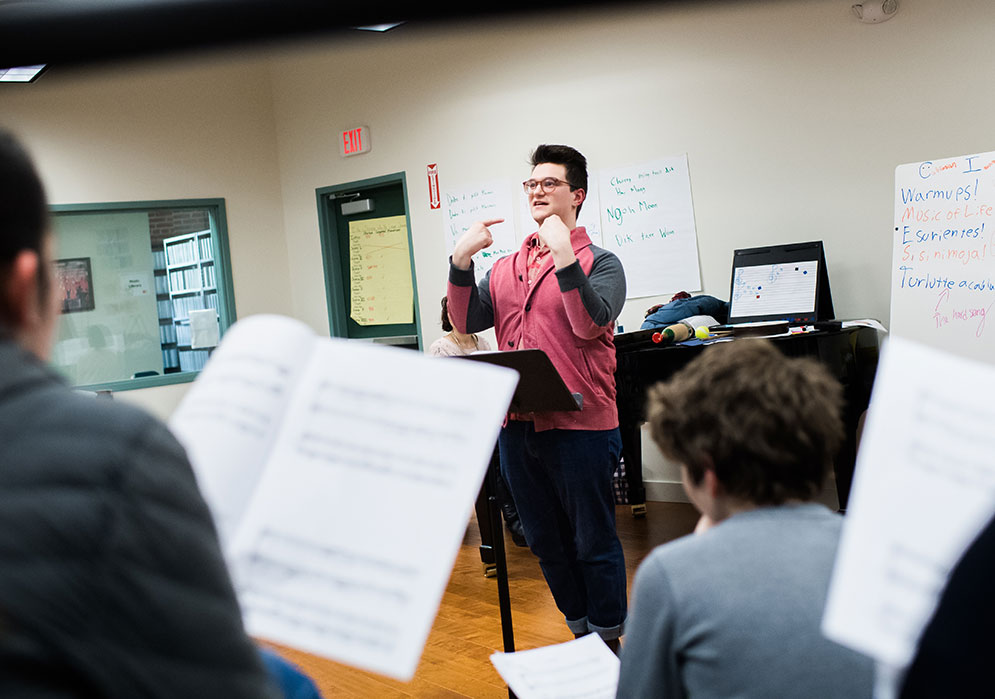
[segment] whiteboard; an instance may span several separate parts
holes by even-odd
[[[686,154],[634,166],[602,170],[600,177],[600,206],[603,247],[613,252],[621,259],[626,275],[627,299],[684,291],[699,291],[701,287],[696,235],[687,158]]]
[[[995,308],[995,151],[902,165],[896,167],[894,237],[891,300],[891,332],[958,354],[990,362],[995,361],[995,320],[988,324],[987,317]]]
[[[443,196],[444,232],[447,254],[452,254],[456,240],[475,222],[500,218],[505,220],[489,227],[493,238],[493,245],[473,255],[475,277],[478,282],[483,278],[497,260],[517,250],[513,220],[512,190],[509,184],[499,182],[464,186],[445,192]]]

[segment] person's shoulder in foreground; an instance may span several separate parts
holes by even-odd
[[[995,587],[995,517],[981,531],[952,570],[933,614],[920,639],[916,653],[903,680],[900,699],[928,699],[941,696],[956,697],[960,699],[981,699],[992,695],[989,676],[991,659],[995,656],[995,640],[990,631],[995,624],[995,603],[992,592]]]
[[[11,558],[0,569],[0,607],[5,633],[0,635],[0,688],[34,681],[28,673],[46,667],[46,682],[93,687],[103,693],[119,696],[161,693],[238,692],[238,696],[275,696],[244,629],[212,523],[183,450],[161,423],[140,411],[112,401],[89,397],[69,390],[47,369],[22,356],[20,362],[4,362],[5,367],[18,367],[16,381],[2,381],[7,398],[0,398],[0,491],[0,546]],[[0,355],[7,361],[16,349],[5,345]]]
[[[49,265],[53,257],[44,190],[28,155],[12,136],[0,130],[0,555],[0,696],[41,697],[231,696],[236,697],[279,697],[243,625],[213,525],[183,450],[161,423],[136,409],[73,392],[46,366],[59,310]]]
[[[872,661],[824,638],[819,627],[841,528],[841,518],[816,501],[842,438],[842,389],[825,368],[813,360],[784,358],[769,341],[743,340],[711,347],[669,382],[652,390],[648,410],[652,436],[665,454],[680,464],[685,490],[703,518],[695,534],[659,547],[642,563],[637,573],[618,692],[619,697],[666,696],[693,697],[858,697],[872,694]],[[687,407],[688,392],[709,395],[709,401]]]

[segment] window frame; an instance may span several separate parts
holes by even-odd
[[[217,290],[219,329],[221,338],[237,318],[235,307],[226,211],[224,198],[194,198],[184,199],[58,204],[48,205],[51,217],[63,214],[110,214],[118,212],[150,211],[160,209],[206,209],[211,223],[211,238],[214,249],[215,290]],[[192,382],[199,374],[200,370],[195,370],[91,384],[73,385],[78,390],[115,392],[158,387]]]

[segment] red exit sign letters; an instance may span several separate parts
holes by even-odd
[[[340,154],[344,157],[351,156],[367,152],[371,149],[370,133],[369,128],[365,126],[361,126],[341,132],[340,145]]]

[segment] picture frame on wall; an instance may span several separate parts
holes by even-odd
[[[70,258],[55,260],[55,292],[59,294],[61,299],[61,313],[70,313],[95,310],[95,305],[90,258]]]

